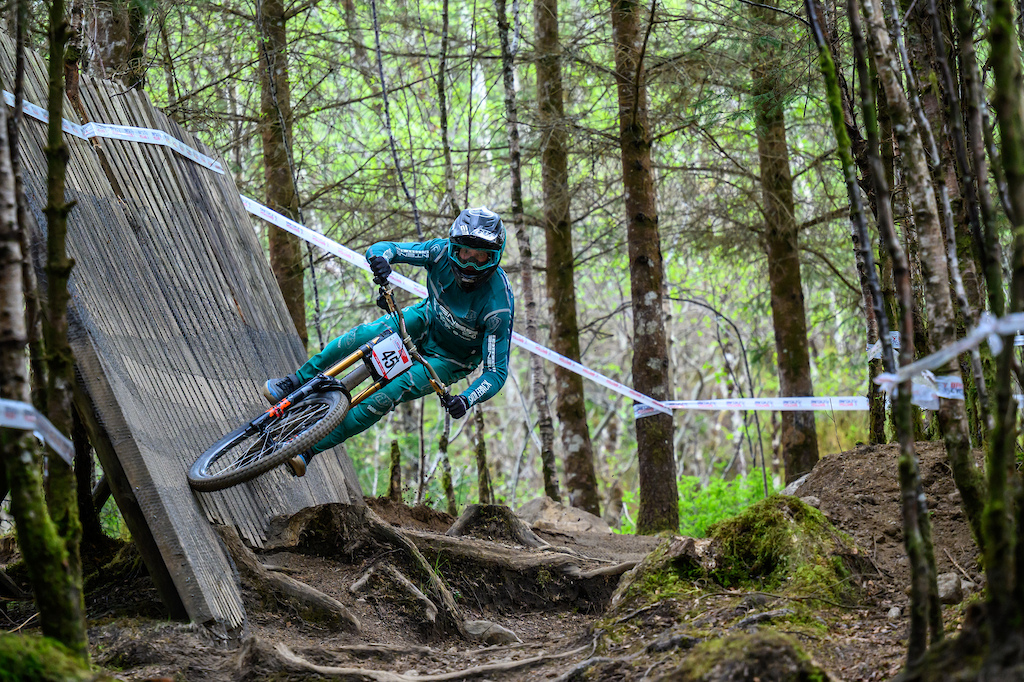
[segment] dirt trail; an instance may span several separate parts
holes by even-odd
[[[570,673],[594,654],[596,624],[619,577],[601,578],[597,569],[640,560],[660,542],[655,538],[586,533],[537,532],[548,544],[570,550],[578,570],[574,579],[547,569],[482,568],[441,550],[433,560],[468,617],[498,623],[522,640],[508,644],[471,643],[428,626],[414,601],[379,587],[354,594],[349,589],[380,556],[355,548],[348,553],[281,550],[260,555],[261,562],[339,600],[360,619],[361,632],[334,630],[303,621],[295,612],[246,589],[251,636],[244,646],[230,651],[197,626],[161,620],[162,608],[144,570],[137,567],[89,594],[90,636],[95,661],[123,680],[171,679],[176,681],[330,679],[402,680],[467,670],[467,678],[498,680],[570,679]],[[895,446],[863,447],[822,460],[796,494],[812,499],[836,526],[850,535],[877,569],[877,574],[862,578],[864,599],[854,608],[822,608],[817,629],[794,632],[801,645],[837,680],[888,680],[901,667],[904,651],[907,569],[902,549]],[[671,668],[670,649],[678,657],[682,639],[668,636],[687,605],[652,609],[635,618],[634,641],[603,641],[597,655],[604,661],[593,679],[656,679]],[[934,520],[939,572],[957,571],[979,583],[975,551],[940,444],[921,443],[921,466]],[[454,519],[440,512],[371,499],[371,505],[384,520],[415,533],[426,546],[441,540]],[[735,594],[724,590],[698,604],[707,624],[735,630]],[[11,629],[32,615],[30,603],[3,603],[0,618]],[[525,562],[538,552],[509,544],[472,540],[477,545]],[[743,601],[751,612],[785,607],[766,595]],[[955,631],[963,606],[947,606],[948,629]],[[0,565],[12,558],[9,548]]]

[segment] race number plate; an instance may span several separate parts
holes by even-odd
[[[407,351],[398,334],[392,334],[377,342],[372,348],[371,359],[377,371],[384,379],[391,380],[411,367],[413,363]]]

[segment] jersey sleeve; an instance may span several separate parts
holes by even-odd
[[[375,243],[368,248],[365,254],[367,260],[373,256],[382,256],[390,263],[401,263],[421,266],[429,269],[444,255],[448,240],[440,239],[434,239],[421,243],[412,242],[402,243],[384,241]]]
[[[502,302],[484,318],[485,331],[482,350],[483,358],[481,374],[462,395],[467,398],[468,405],[472,406],[490,399],[501,389],[507,379],[514,315],[514,301],[510,290],[506,288],[507,301]]]

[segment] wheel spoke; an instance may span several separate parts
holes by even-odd
[[[282,418],[274,421],[248,439],[240,442],[233,448],[234,456],[229,451],[217,461],[211,462],[207,470],[207,475],[217,475],[230,471],[244,469],[261,460],[273,455],[276,451],[319,421],[331,409],[327,402],[315,401],[307,404],[301,404],[285,414]],[[217,463],[222,466],[215,471]]]

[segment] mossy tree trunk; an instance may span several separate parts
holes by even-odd
[[[63,1],[55,1],[51,3],[49,19],[48,106],[49,121],[45,153],[47,161],[47,204],[44,211],[47,220],[46,313],[43,319],[43,332],[47,364],[46,391],[46,413],[53,425],[64,434],[72,433],[72,395],[74,379],[74,359],[67,337],[67,305],[69,300],[68,281],[74,264],[66,252],[67,217],[74,205],[65,202],[65,178],[69,152],[63,138],[64,57],[68,34]],[[69,632],[64,635],[76,638],[71,648],[76,651],[87,641],[84,631],[84,604],[80,552],[82,530],[78,514],[77,487],[74,470],[52,457],[48,469],[47,499],[50,515],[65,546],[66,560],[62,585],[69,592],[68,599],[75,604],[64,618]]]
[[[541,128],[541,166],[546,244],[546,286],[550,310],[552,347],[557,352],[575,361],[581,360],[575,290],[574,257],[568,176],[567,130],[564,111],[558,13],[558,0],[538,0],[533,4],[537,55],[536,67],[539,116]],[[570,504],[597,515],[600,507],[590,430],[587,423],[583,378],[578,374],[557,365],[553,370],[556,386],[556,408],[564,454],[565,482]]]
[[[474,411],[473,419],[476,427],[475,434],[474,448],[477,467],[478,481],[478,504],[494,504],[494,498],[487,460],[487,450],[485,436],[485,424],[482,409],[478,406]]]
[[[1013,547],[1021,528],[1011,528],[1008,512],[1012,486],[1008,484],[1014,464],[1014,447],[1016,440],[1016,410],[1012,399],[1010,381],[1013,346],[1008,342],[998,360],[996,392],[996,424],[989,453],[988,470],[988,498],[984,513],[984,549],[994,654],[998,654],[1021,637],[1022,603],[1013,599],[1024,592],[1019,583],[1024,569],[1020,565],[1020,552]],[[1002,164],[1006,180],[1011,222],[1013,226],[1013,250],[1009,313],[1020,312],[1024,306],[1024,102],[1022,96],[1021,56],[1014,29],[1014,8],[1009,0],[992,0],[990,25],[991,61],[995,78],[994,104],[1002,143]],[[1019,564],[1013,571],[1015,555]]]
[[[646,72],[643,65],[645,37],[640,28],[644,7],[634,0],[611,0],[611,18],[618,104],[619,136],[626,215],[633,323],[633,382],[637,390],[659,400],[669,399],[669,363],[663,304],[664,269],[660,241],[654,179],[651,166],[651,139],[648,118]],[[636,420],[640,497],[636,530],[643,534],[653,534],[666,530],[677,532],[679,525],[672,414],[656,413]]]
[[[4,464],[11,487],[11,512],[15,519],[20,549],[27,565],[41,619],[42,633],[63,643],[80,659],[88,660],[88,640],[86,634],[80,568],[69,556],[69,551],[49,513],[44,496],[40,461],[33,454],[33,440],[29,435],[8,429],[0,429],[0,460]],[[15,196],[15,186],[6,121],[8,114],[7,107],[0,107],[0,258],[0,397],[25,402],[30,400],[29,377],[25,359],[28,337],[25,319],[23,280],[24,254]],[[55,1],[51,16],[54,24],[51,37],[58,47],[50,51],[57,56],[51,62],[51,78],[55,71],[62,76],[63,4]],[[56,126],[51,126],[51,147],[56,148],[61,145],[58,109]],[[51,472],[65,467],[59,460],[52,463]],[[57,86],[58,103],[63,93],[59,90],[62,77]],[[76,510],[72,509],[70,514],[77,520]],[[65,531],[68,518],[64,515]],[[52,144],[55,136],[59,144]]]

